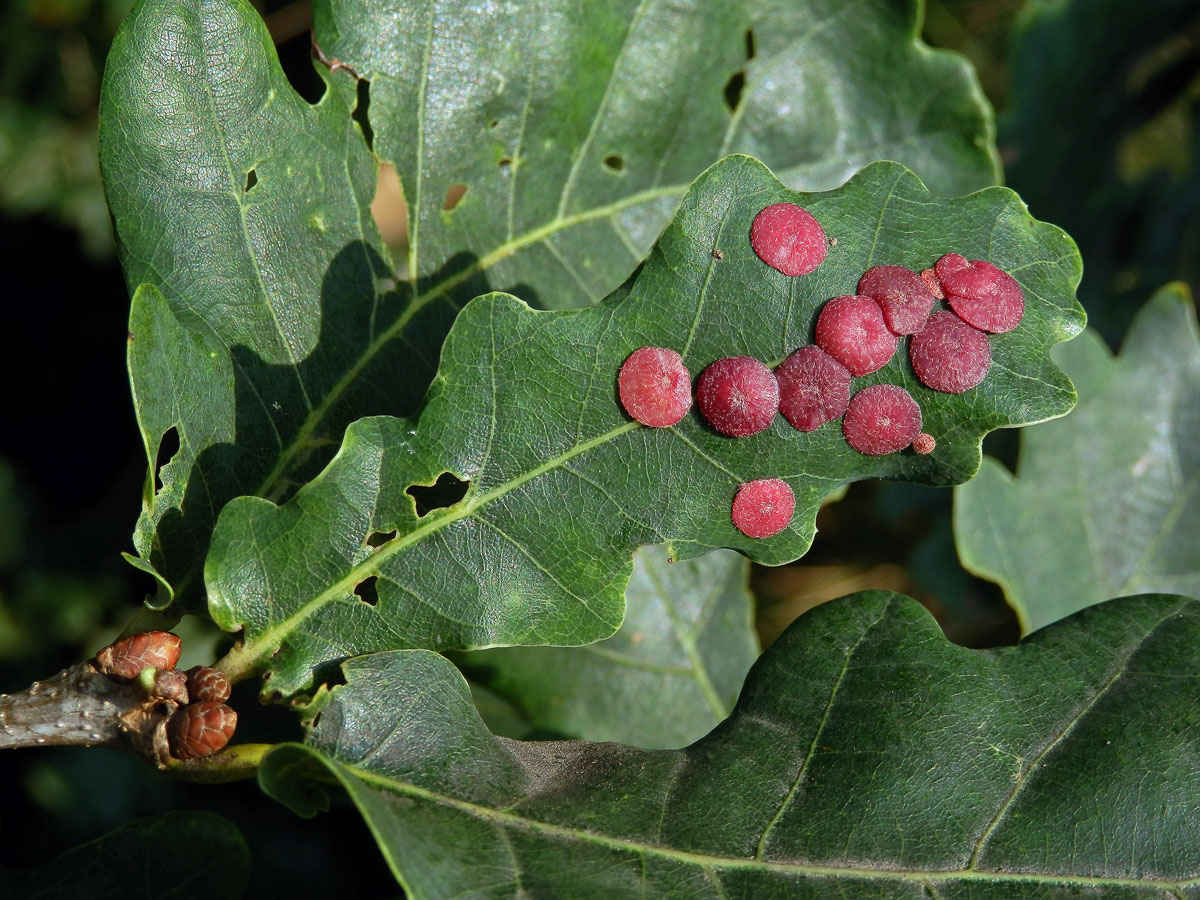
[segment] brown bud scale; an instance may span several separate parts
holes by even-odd
[[[167,733],[171,755],[178,759],[189,759],[203,757],[216,753],[226,745],[236,729],[237,715],[233,709],[217,701],[204,701],[181,708],[172,715],[167,724]]]
[[[121,679],[135,679],[144,668],[173,669],[179,658],[181,646],[180,638],[172,633],[161,631],[150,631],[118,640],[99,652],[96,657],[97,666],[104,674]]]
[[[153,687],[150,693],[152,697],[174,701],[185,706],[189,702],[188,679],[184,674],[175,670],[160,670],[156,671]]]
[[[210,701],[224,702],[229,699],[231,692],[231,684],[226,676],[217,669],[197,665],[188,670],[186,674],[189,693],[193,702]]]

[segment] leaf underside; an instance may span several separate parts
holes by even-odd
[[[259,775],[265,791],[309,816],[326,802],[317,780],[337,779],[362,812],[399,881],[412,898],[487,897],[835,897],[928,898],[1195,897],[1200,886],[1200,695],[1195,684],[1200,665],[1200,603],[1159,594],[1111,601],[1041,631],[1018,647],[976,652],[950,644],[916,601],[886,592],[865,592],[823,605],[799,618],[753,667],[732,717],[685,751],[645,751],[608,744],[512,741],[489,734],[471,705],[466,683],[446,659],[425,651],[393,651],[346,662],[347,685],[338,689],[305,745],[286,745],[268,755]]]
[[[1098,335],[1092,332],[1052,353],[1076,384],[1081,401],[1070,416],[1023,431],[1017,477],[988,457],[975,479],[956,489],[954,520],[956,542],[965,567],[1001,584],[1026,633],[1111,596],[1158,591],[1200,596],[1200,347],[1195,310],[1185,285],[1169,285],[1153,297],[1134,321],[1119,356],[1114,358]]]
[[[463,309],[447,339],[438,375],[417,421],[374,417],[351,425],[340,453],[325,471],[282,507],[258,498],[236,498],[222,511],[205,571],[212,615],[222,628],[245,631],[229,671],[270,670],[276,691],[291,692],[310,683],[314,666],[361,653],[390,648],[476,649],[499,645],[591,643],[619,627],[633,550],[665,542],[675,558],[691,558],[718,547],[734,548],[767,565],[789,562],[807,551],[821,499],[848,481],[877,476],[950,486],[976,472],[984,432],[1063,414],[1074,404],[1074,388],[1048,358],[1048,347],[1077,333],[1084,317],[1073,297],[1080,259],[1064,233],[1032,219],[1013,193],[998,187],[955,200],[933,198],[909,171],[893,163],[872,164],[839,190],[809,196],[788,191],[755,159],[729,156],[698,179],[640,271],[604,302],[579,311],[535,311],[508,295],[481,296]],[[717,358],[745,354],[774,364],[810,340],[816,311],[830,297],[853,292],[861,274],[875,262],[925,268],[950,248],[1009,270],[1024,286],[1028,309],[1019,328],[992,338],[993,367],[982,385],[958,396],[934,392],[917,382],[903,348],[878,372],[855,380],[855,389],[882,381],[902,384],[916,397],[938,446],[932,455],[863,456],[846,445],[838,422],[804,435],[777,416],[772,428],[735,440],[715,433],[694,410],[673,428],[649,429],[630,420],[616,399],[615,374],[631,351],[646,344],[675,348],[694,375]],[[778,200],[808,207],[835,242],[825,263],[811,275],[791,279],[760,262],[746,238],[757,211]],[[797,511],[788,529],[767,541],[745,537],[730,522],[730,505],[738,484],[762,477],[782,477],[796,492]],[[410,489],[436,483],[445,473],[468,483],[462,500],[419,517]],[[354,593],[369,579],[378,599],[372,604]]]
[[[575,306],[613,291],[640,262],[691,180],[722,154],[738,149],[761,155],[793,188],[830,188],[872,158],[894,158],[923,173],[938,193],[959,194],[997,181],[991,114],[966,60],[919,43],[918,3],[889,0],[780,2],[602,3],[550,0],[536,4],[317,2],[314,39],[344,66],[319,72],[331,88],[311,107],[288,84],[259,15],[242,0],[147,0],[136,7],[115,41],[106,70],[101,112],[101,164],[132,304],[128,361],[138,420],[150,466],[134,543],[189,609],[203,605],[200,572],[217,512],[234,495],[286,498],[327,464],[349,423],[366,415],[407,415],[416,408],[435,371],[442,341],[459,306],[496,287],[546,306]],[[377,156],[395,163],[408,196],[409,248],[398,278],[370,214],[377,165],[352,114],[371,126]],[[468,189],[452,212],[442,208],[450,186]],[[154,461],[174,437],[180,449],[159,468]]]
[[[490,650],[461,654],[455,660],[461,669],[516,705],[530,725],[543,731],[594,741],[612,741],[650,749],[682,747],[702,736],[729,714],[746,673],[759,653],[753,625],[753,600],[747,587],[749,561],[735,552],[719,550],[691,560],[673,561],[664,547],[647,547],[637,553],[625,595],[625,616],[620,630],[610,639],[576,648],[531,647]]]

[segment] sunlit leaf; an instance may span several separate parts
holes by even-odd
[[[879,476],[950,486],[975,474],[985,431],[1061,415],[1073,405],[1075,393],[1046,351],[1081,328],[1082,312],[1072,298],[1080,261],[1068,236],[1031,218],[1015,194],[999,187],[951,201],[932,197],[909,171],[893,163],[872,164],[840,190],[802,196],[786,190],[757,160],[730,156],[699,178],[639,273],[601,304],[575,311],[535,311],[507,294],[484,295],[464,308],[446,341],[438,374],[418,420],[371,418],[353,424],[331,466],[282,507],[259,498],[239,498],[224,507],[205,569],[211,611],[221,628],[241,631],[244,642],[225,663],[234,676],[270,670],[274,689],[288,693],[310,683],[315,665],[387,648],[474,649],[498,645],[581,644],[607,637],[620,625],[633,551],[645,544],[664,543],[679,560],[728,546],[770,565],[794,560],[808,549],[820,500],[847,481]],[[616,374],[626,356],[643,344],[676,348],[694,375],[717,358],[744,353],[775,365],[796,347],[811,342],[816,311],[831,297],[852,292],[865,268],[883,261],[923,269],[949,249],[993,260],[1020,280],[1029,303],[1017,329],[991,338],[992,371],[980,386],[958,396],[929,390],[916,381],[905,350],[854,387],[884,382],[904,385],[918,401],[938,447],[931,455],[866,456],[848,447],[838,422],[803,435],[779,416],[768,430],[741,440],[720,436],[694,410],[673,428],[650,429],[630,420],[615,397]],[[790,199],[810,209],[835,245],[813,274],[792,279],[762,264],[748,244],[749,225],[765,204]],[[739,483],[762,477],[782,477],[794,488],[798,508],[789,528],[767,541],[748,538],[733,528],[729,510]],[[458,479],[460,493],[426,512],[417,506],[422,486]]]
[[[954,524],[959,553],[966,568],[1001,584],[1026,633],[1109,597],[1155,590],[1200,596],[1200,334],[1187,286],[1176,284],[1159,291],[1136,318],[1117,358],[1093,331],[1052,354],[1074,381],[1081,400],[1075,410],[1062,420],[1036,425],[1022,432],[1020,461],[1016,478],[994,459],[985,459],[977,478],[956,489]]]
[[[263,789],[304,815],[315,813],[330,775],[344,787],[370,826],[393,872],[413,900],[470,896],[705,898],[823,897],[942,898],[1184,897],[1196,895],[1200,870],[1200,691],[1200,602],[1160,595],[1114,600],[1040,631],[1018,647],[975,652],[949,643],[924,608],[900,595],[869,591],[825,604],[799,618],[755,665],[730,719],[684,751],[644,751],[612,744],[514,741],[490,735],[473,709],[465,682],[448,661],[427,651],[392,651],[346,662],[346,678],[305,743],[272,751],[259,773]]]

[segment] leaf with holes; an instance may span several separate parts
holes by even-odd
[[[1200,691],[1200,602],[1160,594],[1112,601],[1041,631],[1017,647],[978,651],[950,644],[922,606],[901,595],[868,591],[823,605],[801,616],[755,664],[730,719],[684,751],[649,751],[600,743],[512,741],[490,735],[473,708],[465,681],[447,660],[427,651],[394,651],[353,659],[305,745],[285,745],[268,755],[259,774],[263,789],[305,816],[321,809],[330,775],[344,787],[370,826],[398,880],[413,900],[474,896],[705,898],[750,897],[1012,898],[1194,896],[1200,884]]]
[[[108,59],[101,111],[102,168],[132,302],[128,361],[138,420],[151,466],[134,541],[140,562],[189,608],[202,603],[199,572],[218,510],[233,495],[285,498],[329,461],[348,423],[365,415],[412,413],[430,382],[445,332],[462,303],[497,286],[551,306],[575,305],[614,290],[642,258],[692,178],[728,149],[754,151],[780,170],[793,187],[832,187],[864,162],[885,157],[909,163],[945,194],[982,187],[997,180],[990,113],[964,60],[919,43],[917,2],[816,0],[769,4],[704,0],[690,7],[549,0],[526,8],[464,1],[315,4],[316,39],[346,64],[321,74],[334,88],[312,107],[289,86],[259,15],[243,0],[143,0],[123,27]],[[408,280],[399,284],[369,211],[377,173],[358,122],[373,130],[375,151],[398,165],[412,204]]]
[[[464,300],[490,289],[508,290],[534,305],[562,308],[601,299],[639,263],[690,183],[706,165],[729,153],[748,153],[764,160],[790,188],[812,191],[833,188],[870,161],[889,158],[910,166],[938,194],[957,195],[998,181],[989,113],[969,67],[959,58],[920,43],[920,4],[906,0],[706,0],[684,4],[650,0],[474,5],[465,13],[463,0],[325,0],[314,5],[314,35],[326,55],[350,67],[368,86],[374,153],[395,165],[407,200],[408,270],[419,278],[419,304],[444,294]],[[348,76],[334,81],[348,102],[356,101],[356,85]]]
[[[455,661],[471,675],[517,705],[528,722],[541,730],[596,741],[613,741],[648,748],[675,748],[700,738],[729,714],[746,673],[759,652],[753,626],[753,603],[747,587],[748,562],[732,551],[715,551],[697,559],[673,562],[663,547],[649,547],[637,553],[625,597],[625,618],[620,630],[609,640],[577,648],[511,648],[461,654]]]
[[[305,422],[344,422],[366,407],[382,412],[406,412],[417,395],[383,389],[384,384],[424,383],[430,362],[414,352],[392,354],[358,371],[362,351],[404,303],[401,295],[387,293],[391,269],[369,212],[376,167],[347,108],[333,91],[315,108],[301,100],[283,75],[259,15],[246,3],[168,1],[139,3],[123,26],[109,55],[102,101],[102,166],[127,281],[134,293],[129,326],[128,362],[139,423],[151,463],[172,440],[178,448],[147,480],[135,541],[137,551],[191,604],[199,597],[199,572],[216,514],[227,499],[243,492],[277,496],[305,465],[341,432],[316,431]]]
[[[463,310],[446,340],[439,372],[418,420],[371,418],[353,424],[331,466],[282,507],[256,497],[233,500],[222,512],[205,569],[212,615],[225,630],[242,630],[242,643],[225,663],[236,677],[269,670],[276,690],[290,692],[305,686],[320,663],[384,648],[475,649],[498,645],[587,643],[610,636],[620,624],[633,551],[645,544],[666,542],[675,558],[692,558],[717,547],[731,547],[770,565],[794,560],[808,549],[820,500],[847,481],[884,476],[943,486],[961,482],[976,472],[985,431],[1061,415],[1075,402],[1069,380],[1049,361],[1048,348],[1080,330],[1084,317],[1073,297],[1080,261],[1068,236],[1031,218],[1014,193],[998,187],[953,201],[933,198],[910,172],[895,163],[873,164],[835,192],[803,195],[788,191],[755,159],[730,156],[699,178],[639,272],[604,302],[583,310],[539,312],[502,293],[477,298]],[[903,383],[922,406],[925,429],[938,439],[935,453],[865,456],[848,447],[837,422],[805,435],[780,418],[754,437],[729,438],[712,431],[695,409],[674,427],[649,429],[629,419],[616,398],[617,372],[631,351],[646,344],[676,349],[694,375],[718,358],[745,354],[776,365],[798,346],[811,342],[816,311],[831,297],[849,292],[875,261],[923,268],[949,248],[994,261],[1021,280],[1029,305],[1020,327],[992,339],[993,370],[980,386],[962,395],[943,394],[920,386],[903,351],[877,372],[855,380],[855,389],[881,382]],[[749,228],[759,209],[782,200],[807,207],[837,243],[817,272],[792,279],[761,263],[749,244]],[[796,496],[792,525],[775,537],[759,541],[737,532],[729,516],[738,484],[759,478],[785,478]],[[422,516],[411,492],[447,476],[468,483]],[[373,602],[354,592],[372,578]]]
[[[956,541],[965,567],[1001,584],[1026,633],[1109,597],[1154,590],[1200,595],[1200,356],[1200,341],[1194,308],[1186,286],[1177,283],[1158,292],[1135,319],[1119,357],[1114,358],[1100,337],[1089,330],[1081,339],[1055,350],[1054,356],[1073,379],[1081,396],[1077,410],[1061,421],[1036,426],[1022,433],[1020,463],[1015,479],[999,462],[986,458],[977,478],[956,489],[954,520]]]

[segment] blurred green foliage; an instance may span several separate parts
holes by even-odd
[[[1034,215],[1065,228],[1078,242],[1086,264],[1079,296],[1094,326],[1115,347],[1144,299],[1169,280],[1184,280],[1196,288],[1200,272],[1200,84],[1200,5],[1193,0],[1027,0],[930,0],[926,37],[933,43],[962,51],[975,62],[986,90],[999,112],[999,146],[1008,184],[1022,196]]]
[[[118,25],[132,5],[132,0],[11,0],[0,10],[0,49],[5,63],[0,68],[0,209],[11,218],[43,214],[74,227],[86,254],[94,259],[111,255],[113,247],[110,223],[100,181],[97,151],[97,114],[100,82],[107,50]]]

